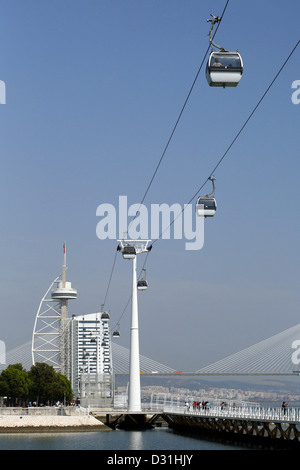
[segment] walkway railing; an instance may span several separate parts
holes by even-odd
[[[24,416],[28,415],[35,416],[88,416],[89,412],[88,408],[68,406],[64,407],[30,407],[26,408],[18,407],[0,407],[0,416],[14,415],[17,416]]]
[[[300,408],[296,407],[291,407],[284,410],[280,407],[265,407],[254,405],[225,406],[217,405],[213,405],[208,408],[197,408],[192,407],[188,408],[184,406],[175,406],[166,404],[163,408],[164,413],[169,413],[196,416],[226,418],[234,418],[249,419],[273,421],[289,422],[293,421],[294,422],[300,423]]]
[[[262,406],[258,403],[252,402],[233,400],[224,401],[220,400],[215,400],[203,401],[198,398],[189,396],[187,400],[189,405],[187,405],[183,396],[177,396],[170,394],[152,394],[150,401],[144,402],[142,407],[144,412],[155,413],[171,413],[183,415],[228,418],[235,418],[259,420],[287,422],[293,422],[300,423],[300,407],[295,407],[289,406],[284,409],[280,406]],[[192,405],[196,402],[197,406]]]

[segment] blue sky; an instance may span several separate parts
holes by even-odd
[[[169,138],[208,47],[209,14],[221,15],[226,1],[166,0],[26,0],[2,0],[0,24],[0,79],[6,83],[6,104],[0,106],[1,192],[1,229],[0,336],[9,350],[31,339],[35,315],[41,298],[61,269],[64,240],[67,244],[68,277],[78,292],[78,300],[69,306],[70,314],[97,312],[104,300],[117,245],[116,240],[98,240],[96,209],[102,203],[118,204],[119,195],[127,195],[129,205],[140,202]],[[142,354],[179,370],[196,370],[299,323],[299,182],[299,106],[292,103],[292,82],[300,79],[300,49],[299,45],[276,81],[215,173],[218,208],[216,216],[205,222],[205,241],[202,251],[186,251],[183,240],[158,240],[147,260],[148,291],[139,295],[140,349]],[[203,184],[250,114],[299,39],[299,4],[291,0],[241,2],[230,0],[215,40],[226,48],[240,51],[244,62],[244,73],[238,88],[214,89],[207,85],[203,67],[144,203],[149,209],[151,204],[186,204]],[[119,320],[130,295],[131,265],[119,255],[117,259],[105,307],[110,310],[113,325]],[[122,317],[120,345],[129,346],[130,307]],[[141,254],[138,260],[139,269],[144,260]]]

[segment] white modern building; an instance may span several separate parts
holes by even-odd
[[[99,403],[104,399],[113,399],[113,377],[110,332],[110,316],[108,312],[98,312],[89,314],[77,316],[73,316],[70,322],[71,350],[71,376],[70,378],[75,398],[80,398],[80,401]]]

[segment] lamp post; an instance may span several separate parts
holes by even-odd
[[[132,260],[132,288],[131,311],[130,343],[129,381],[128,402],[128,412],[141,412],[141,398],[140,375],[139,339],[138,312],[137,285],[137,275],[136,271],[137,267],[137,261],[136,256],[140,253],[149,252],[153,246],[149,246],[150,240],[117,240],[120,244],[117,251],[121,251],[123,258]]]

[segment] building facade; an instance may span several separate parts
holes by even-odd
[[[110,334],[110,316],[108,312],[99,312],[77,316],[73,316],[70,320],[71,366],[71,374],[70,379],[75,399],[79,398],[81,403],[94,401],[94,405],[102,399],[108,401],[113,398],[113,377],[111,347]]]

